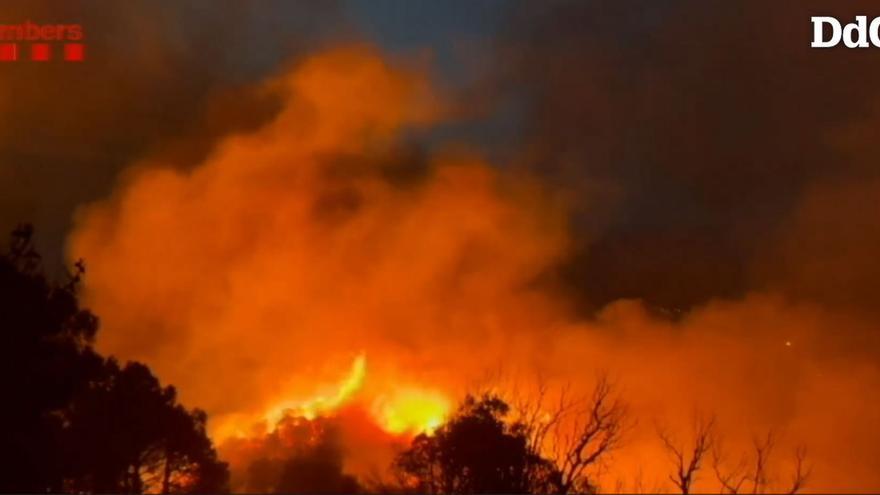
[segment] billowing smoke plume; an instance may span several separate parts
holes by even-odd
[[[101,351],[148,363],[162,379],[178,386],[182,400],[209,411],[214,438],[224,442],[239,479],[259,484],[242,471],[264,457],[270,474],[283,469],[272,449],[284,444],[283,429],[271,429],[288,411],[309,418],[342,408],[361,425],[342,437],[372,445],[395,443],[393,436],[432,427],[462,394],[499,369],[532,386],[536,375],[586,391],[600,368],[611,372],[640,422],[606,476],[626,478],[638,470],[662,483],[667,469],[650,426],[657,420],[684,432],[695,410],[715,412],[735,448],[771,427],[785,433],[781,451],[806,442],[815,463],[814,488],[875,488],[880,481],[872,465],[880,446],[874,391],[880,382],[871,347],[864,344],[874,321],[862,313],[773,290],[759,290],[731,300],[714,300],[672,317],[636,300],[617,300],[584,321],[564,294],[557,275],[573,253],[566,205],[531,176],[489,165],[475,153],[453,146],[421,159],[405,151],[408,132],[429,129],[449,114],[447,102],[433,91],[423,66],[390,62],[368,47],[354,45],[316,54],[252,91],[280,101],[280,110],[264,126],[224,138],[201,163],[186,171],[155,160],[135,164],[110,199],[81,209],[69,244],[71,257],[88,259],[87,302],[102,318]],[[854,213],[837,204],[835,192],[817,191],[803,202],[801,218],[779,236],[781,249],[800,235]],[[796,256],[775,269],[802,276],[804,290],[822,291],[830,272],[861,282],[864,273],[848,264],[869,261],[867,251],[830,267],[805,269]],[[803,254],[857,241],[859,231],[840,226],[836,242],[815,236]],[[388,462],[384,453],[372,467],[348,457],[346,470],[364,472]],[[868,203],[875,197],[868,186],[853,193]],[[325,451],[332,467],[343,446]],[[678,283],[688,285],[687,271]]]
[[[189,172],[145,162],[135,169],[113,199],[83,211],[71,241],[71,253],[90,260],[88,298],[104,320],[106,330],[99,346],[108,353],[146,360],[164,378],[178,385],[184,398],[209,410],[220,435],[231,433],[296,399],[325,393],[321,385],[335,386],[340,372],[362,353],[369,369],[363,393],[372,399],[368,405],[394,429],[408,429],[407,409],[414,403],[435,404],[433,387],[462,384],[490,360],[497,361],[513,349],[520,337],[552,320],[552,302],[532,285],[565,246],[561,218],[540,202],[539,191],[529,184],[509,181],[475,157],[451,152],[415,175],[399,166],[395,142],[404,125],[425,126],[444,111],[422,75],[394,70],[371,51],[352,47],[317,56],[258,90],[280,94],[285,106],[273,121],[256,132],[225,139],[204,163]],[[448,356],[490,345],[469,364],[470,371],[442,364]]]

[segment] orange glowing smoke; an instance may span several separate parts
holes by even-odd
[[[355,46],[320,54],[258,90],[276,93],[285,103],[276,118],[258,131],[224,140],[204,164],[185,172],[153,163],[136,164],[112,199],[82,210],[70,242],[70,253],[90,260],[86,299],[103,318],[104,330],[98,344],[102,351],[147,362],[163,378],[179,387],[182,400],[207,409],[215,438],[248,433],[252,424],[276,420],[288,409],[311,415],[339,407],[352,396],[391,433],[409,433],[435,428],[456,398],[490,362],[499,363],[511,349],[529,347],[522,337],[558,317],[556,303],[531,282],[561,255],[565,242],[562,218],[529,181],[511,181],[477,157],[459,152],[436,157],[422,174],[402,173],[397,142],[403,129],[431,124],[444,110],[420,71],[395,69],[369,49]],[[462,346],[483,349],[479,360],[460,354]],[[354,374],[340,387],[336,385],[354,360]]]
[[[708,304],[676,323],[653,317],[638,301],[619,301],[602,310],[595,321],[579,321],[566,310],[569,304],[550,284],[554,268],[566,257],[568,240],[564,211],[531,179],[491,166],[470,152],[439,151],[422,167],[400,152],[402,140],[415,129],[429,127],[445,115],[444,101],[433,92],[422,69],[391,64],[367,47],[346,47],[314,56],[257,89],[280,97],[282,108],[276,117],[257,131],[224,139],[204,162],[188,171],[148,162],[135,164],[110,199],[81,210],[69,241],[71,257],[88,260],[85,298],[103,321],[98,343],[100,351],[148,363],[164,381],[177,385],[183,402],[206,409],[215,440],[262,436],[287,415],[335,415],[348,421],[346,441],[371,447],[352,449],[374,459],[349,459],[351,471],[386,468],[392,453],[375,447],[437,426],[463,393],[500,366],[519,375],[528,386],[537,374],[588,391],[598,368],[613,372],[643,425],[615,459],[622,479],[637,470],[664,482],[666,468],[652,438],[652,417],[685,427],[695,408],[716,411],[733,436],[748,441],[751,429],[783,427],[792,441],[807,439],[816,464],[816,487],[880,486],[870,460],[880,454],[877,428],[860,428],[866,418],[877,418],[871,392],[880,382],[877,366],[865,360],[840,361],[831,352],[835,326],[866,324],[817,307],[794,305],[772,295],[756,294],[743,300]],[[241,470],[244,457],[227,457]]]

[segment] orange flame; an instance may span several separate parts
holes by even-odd
[[[390,433],[403,434],[431,433],[440,426],[451,408],[450,400],[439,392],[414,388],[404,388],[393,391],[390,396],[377,398],[373,405],[372,411],[384,429]]]
[[[285,415],[301,416],[311,420],[320,415],[332,412],[349,400],[362,388],[366,374],[366,355],[360,354],[353,362],[346,378],[338,385],[337,390],[331,397],[320,395],[302,401],[292,400],[285,400],[271,407],[264,416],[265,419],[270,426],[276,425]]]
[[[451,401],[443,394],[434,390],[423,389],[412,385],[394,387],[389,393],[377,395],[372,401],[369,411],[377,426],[392,435],[413,435],[421,433],[431,433],[441,424],[451,408]],[[362,353],[354,359],[344,378],[330,389],[331,394],[320,394],[302,399],[286,399],[273,404],[262,416],[262,420],[271,431],[286,417],[300,417],[311,420],[319,416],[332,416],[340,409],[358,400],[358,395],[363,389],[368,376],[366,355]],[[245,418],[224,425],[221,429],[214,430],[213,437],[221,441],[231,436],[242,437],[255,426],[253,419]]]

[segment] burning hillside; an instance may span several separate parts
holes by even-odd
[[[713,301],[671,318],[636,300],[615,300],[590,319],[577,315],[556,273],[572,252],[567,205],[546,184],[516,167],[489,163],[476,151],[451,143],[425,158],[405,153],[408,134],[429,132],[454,112],[451,104],[433,89],[422,65],[393,63],[368,46],[347,46],[312,55],[252,91],[279,99],[280,111],[262,127],[223,138],[204,161],[186,170],[153,160],[134,164],[110,198],[81,209],[69,241],[70,256],[88,260],[85,297],[104,323],[97,347],[103,352],[148,363],[161,378],[178,386],[182,400],[207,410],[211,435],[233,467],[233,488],[267,489],[253,470],[278,471],[273,462],[311,446],[343,464],[347,473],[362,479],[386,471],[396,453],[417,434],[436,430],[467,392],[482,388],[530,395],[544,382],[588,396],[599,370],[609,371],[639,422],[600,476],[608,486],[639,471],[652,480],[665,480],[668,467],[651,425],[661,422],[684,435],[696,410],[715,412],[732,449],[747,447],[753,435],[772,429],[786,432],[779,448],[788,450],[808,438],[817,487],[876,486],[880,480],[872,468],[879,432],[864,429],[877,414],[872,392],[880,382],[877,366],[857,352],[844,360],[833,350],[854,344],[830,331],[839,326],[869,328],[870,321],[817,304],[794,302],[771,291],[756,291],[740,299]],[[312,430],[327,423],[327,439]]]

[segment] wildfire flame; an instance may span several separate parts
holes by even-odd
[[[405,388],[394,391],[389,397],[378,397],[374,403],[372,410],[382,426],[386,431],[396,434],[404,434],[431,433],[442,424],[451,407],[449,399],[439,392],[413,388]]]
[[[320,415],[331,412],[348,401],[362,388],[366,373],[366,355],[360,354],[353,362],[347,375],[339,385],[334,395],[328,396],[319,395],[305,400],[285,400],[270,408],[264,416],[268,425],[272,426],[277,424],[286,415],[300,416],[310,420]]]
[[[451,407],[451,401],[441,393],[409,385],[378,396],[373,399],[369,410],[377,425],[390,434],[399,435],[409,435],[432,432],[441,424]],[[363,352],[354,359],[345,377],[334,387],[335,391],[332,395],[318,395],[304,399],[290,399],[281,401],[268,409],[263,418],[270,428],[275,428],[284,417],[291,416],[313,419],[319,416],[331,416],[339,409],[357,400],[358,393],[362,391],[367,377],[367,357]],[[243,431],[242,427],[236,427],[236,431]]]

